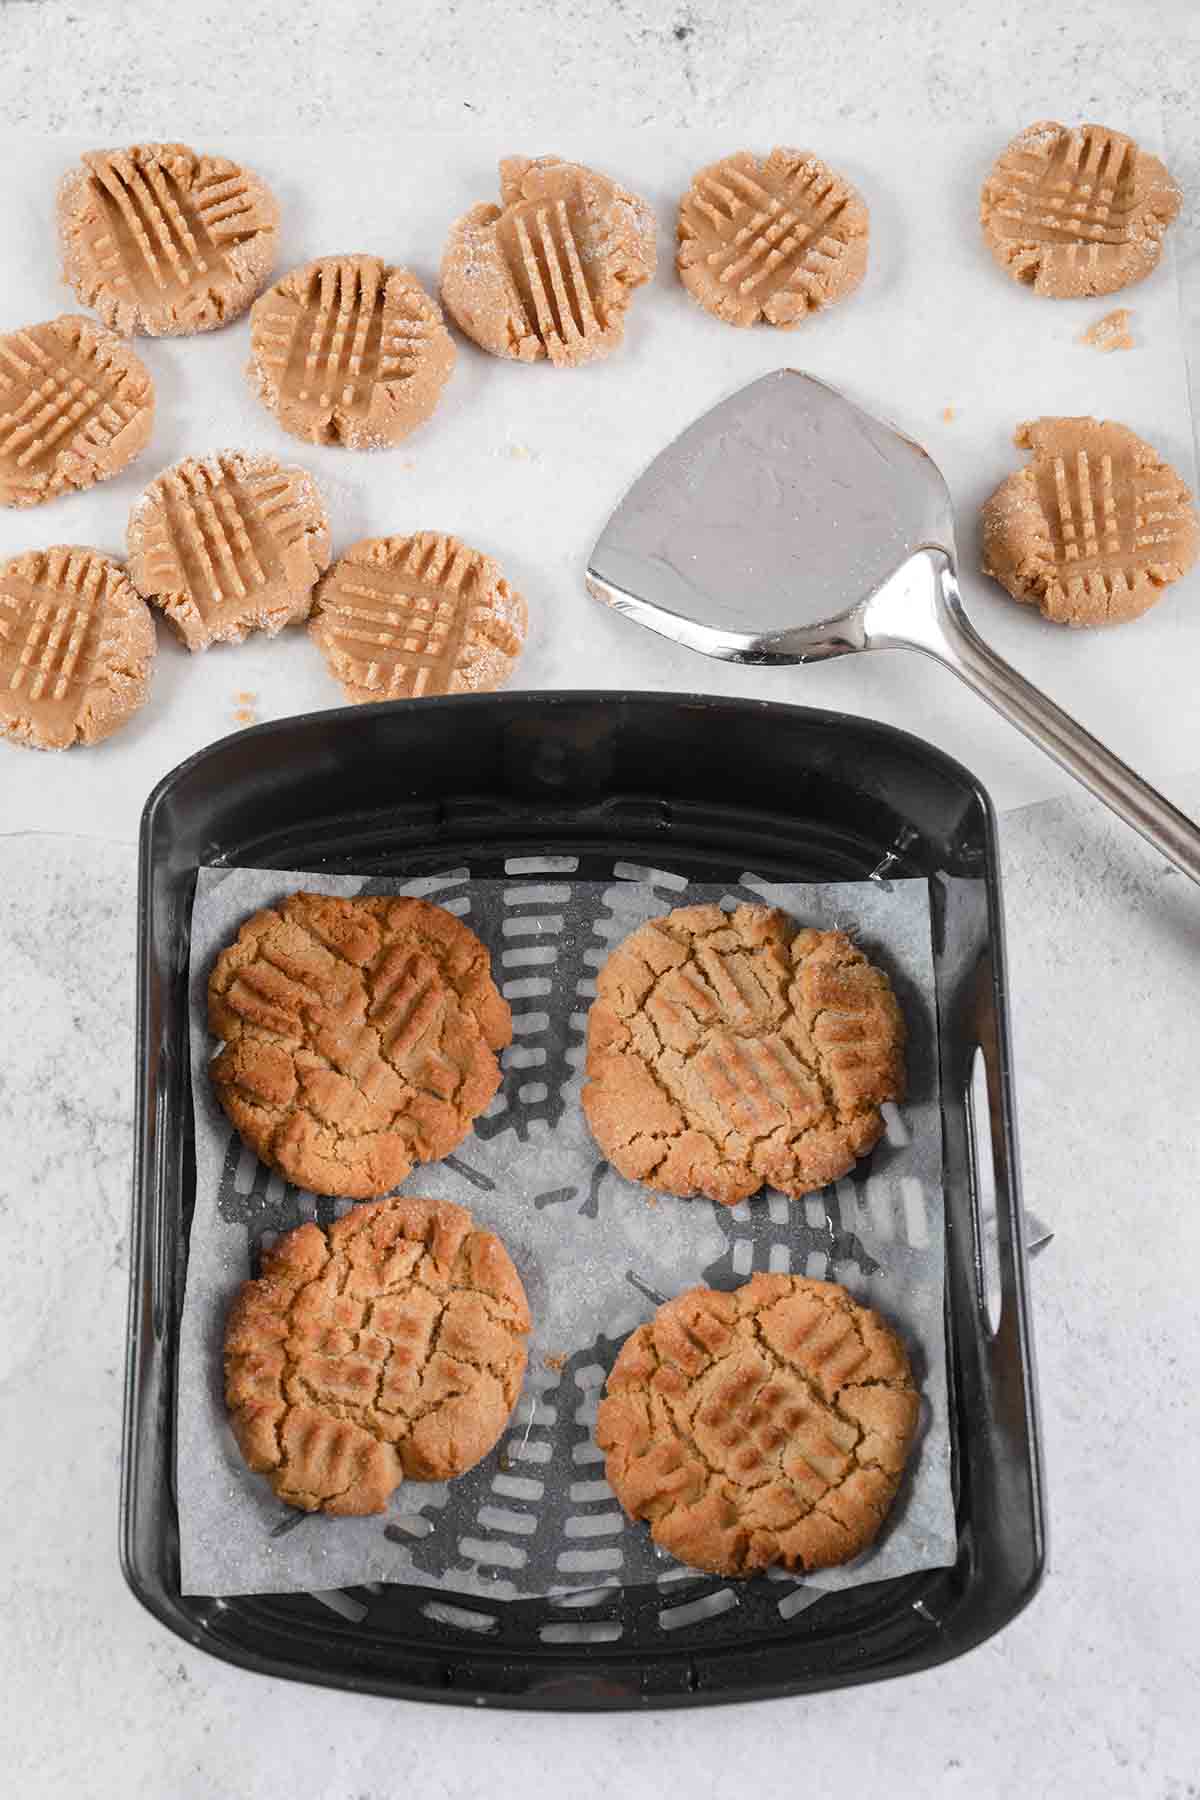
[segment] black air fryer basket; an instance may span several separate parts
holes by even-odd
[[[122,1565],[132,1589],[153,1614],[193,1645],[257,1671],[399,1697],[553,1709],[699,1704],[806,1692],[918,1670],[957,1656],[1000,1628],[1031,1599],[1043,1571],[1045,1534],[1020,1202],[995,821],[985,790],[959,765],[913,736],[856,718],[795,707],[684,696],[585,692],[451,698],[371,706],[292,718],[227,738],[178,767],[153,792],[142,819],[139,908],[138,1111],[122,1501]],[[223,863],[407,878],[465,865],[475,878],[503,874],[509,858],[577,856],[579,877],[607,878],[621,860],[718,883],[750,870],[778,882],[926,876],[931,888],[944,1146],[946,1321],[958,1552],[954,1566],[831,1593],[789,1619],[781,1615],[777,1585],[760,1578],[737,1586],[736,1604],[716,1614],[699,1604],[721,1584],[705,1576],[672,1585],[669,1617],[661,1587],[614,1587],[583,1616],[551,1601],[466,1599],[457,1608],[427,1589],[388,1585],[324,1596],[197,1597],[181,1595],[174,1471],[176,1356],[195,1186],[187,989],[190,911],[198,865]],[[985,1065],[987,1104],[973,1105],[973,1072]],[[987,1294],[986,1260],[996,1263],[1000,1306]]]

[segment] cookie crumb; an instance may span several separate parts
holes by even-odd
[[[240,708],[233,713],[235,723],[245,726],[252,725],[257,722],[257,715],[253,710],[246,708]]]
[[[532,460],[536,454],[523,444],[513,443],[506,446],[505,453],[511,460],[524,461]]]
[[[561,1372],[565,1366],[567,1358],[564,1352],[559,1354],[548,1354],[543,1358],[544,1366],[555,1372]]]
[[[1124,308],[1117,308],[1102,316],[1078,337],[1078,342],[1105,353],[1134,349],[1135,343],[1131,329],[1131,310]]]
[[[953,422],[956,416],[956,410],[954,406],[948,405],[943,408],[942,415],[943,422],[948,423]]]
[[[234,692],[233,698],[236,706],[251,706],[257,699],[257,693],[252,691],[246,691],[245,690]]]

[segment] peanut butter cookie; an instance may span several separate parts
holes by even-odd
[[[1144,441],[1122,425],[1087,417],[1042,418],[1018,426],[1014,442],[1034,453],[1032,464],[1007,476],[983,507],[983,568],[1019,601],[1036,605],[1047,619],[1072,626],[1095,626],[1122,622],[1142,615],[1192,566],[1200,549],[1200,527],[1188,489],[1174,470]]]
[[[499,1088],[497,1052],[511,1042],[511,1013],[492,980],[489,955],[474,934],[446,910],[413,898],[332,898],[300,892],[250,918],[216,961],[208,988],[210,1029],[224,1045],[210,1067],[216,1094],[236,1130],[261,1159],[300,1187],[331,1196],[367,1198],[384,1194],[404,1180],[416,1162],[439,1160],[458,1146]]]
[[[273,194],[255,174],[225,158],[200,154],[183,145],[154,143],[86,153],[79,167],[68,172],[58,191],[58,218],[65,276],[82,303],[95,309],[114,331],[158,336],[191,334],[220,327],[244,311],[269,275],[279,237],[279,210]]]
[[[647,921],[616,948],[600,971],[588,1026],[584,1115],[602,1152],[622,1175],[683,1198],[700,1194],[732,1206],[768,1183],[789,1196],[802,1196],[847,1173],[882,1135],[881,1103],[903,1097],[905,1028],[888,980],[841,932],[800,929],[778,909],[743,904],[730,914],[713,905],[696,905]]]
[[[371,256],[324,257],[288,273],[255,303],[251,317],[251,359],[246,369],[250,386],[288,432],[309,442],[372,450],[397,444],[432,415],[455,362],[454,346],[439,307],[410,272]]]
[[[185,460],[164,471],[153,481],[131,511],[127,537],[130,576],[141,593],[160,609],[191,651],[219,642],[241,643],[251,630],[276,635],[287,623],[306,618],[311,610],[314,585],[330,561],[330,538],[325,509],[311,476],[268,455],[234,451]]]
[[[838,1285],[794,1276],[759,1273],[730,1294],[698,1287],[665,1304],[625,1342],[608,1380],[596,1421],[596,1442],[607,1454],[606,1477],[629,1518],[648,1521],[655,1543],[689,1566],[722,1575],[747,1576],[775,1564],[802,1572],[850,1561],[874,1540],[895,1499],[918,1422],[920,1403],[903,1343],[877,1313],[857,1303]]]
[[[761,321],[787,330],[852,292],[860,283],[867,267],[869,228],[868,208],[853,187],[809,152],[776,147],[762,162],[750,152],[738,152],[698,172],[679,208],[677,268],[681,281],[696,301],[717,318],[742,328]]]
[[[143,449],[150,437],[154,416],[154,386],[148,371],[134,352],[110,331],[83,316],[67,314],[0,337],[0,504],[16,507],[31,506],[64,493],[83,490],[118,473]]]
[[[278,1498],[299,1509],[345,1516],[382,1512],[400,1480],[437,1481],[460,1476],[492,1450],[512,1413],[524,1376],[530,1317],[524,1289],[502,1242],[476,1226],[469,1211],[446,1201],[397,1198],[356,1208],[326,1231],[311,1223],[286,1233],[263,1257],[261,1277],[243,1284],[228,1315],[224,1344],[226,1400],[235,1437],[250,1469],[265,1474]]]
[[[450,535],[420,533],[409,536],[361,540],[342,555],[319,584],[310,634],[351,703],[358,703],[454,693],[494,691],[508,681],[524,641],[528,615],[524,598],[508,585],[495,561]]]
[[[1067,298],[1108,295],[1146,277],[1159,262],[1164,234],[1181,207],[1181,192],[1160,160],[1142,151],[1130,137],[1091,123],[1072,129],[1052,121],[1040,121],[1020,133],[1000,155],[983,186],[980,213],[985,239],[995,259],[1016,280],[1044,297]]]
[[[118,730],[146,702],[156,641],[151,613],[118,564],[94,549],[58,545],[45,551],[28,552],[0,565],[0,734],[30,748],[49,749],[95,744]]]
[[[534,160],[515,156],[500,162],[501,206],[478,204],[453,225],[443,256],[440,293],[451,318],[468,337],[493,355],[529,362],[546,358],[556,366],[573,366],[607,357],[623,339],[625,314],[633,291],[653,276],[657,256],[654,217],[645,202],[606,177],[580,165],[545,156]]]

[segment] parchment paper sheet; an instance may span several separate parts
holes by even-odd
[[[837,1279],[893,1320],[909,1344],[924,1397],[921,1437],[893,1515],[878,1543],[854,1564],[803,1584],[814,1592],[954,1562],[955,1547],[945,1373],[941,1156],[928,886],[922,881],[772,886],[747,878],[729,890],[618,864],[610,882],[575,881],[573,859],[508,864],[509,879],[472,881],[463,869],[408,884],[251,869],[201,869],[193,908],[191,952],[192,1050],[197,1182],[180,1353],[177,1478],[184,1592],[323,1591],[378,1580],[505,1597],[591,1593],[611,1584],[685,1580],[689,1572],[653,1548],[646,1528],[626,1524],[607,1485],[590,1429],[603,1381],[625,1334],[651,1314],[655,1303],[701,1281],[729,1289],[760,1267]],[[213,958],[248,914],[301,886],[332,893],[418,892],[462,915],[485,942],[514,1013],[514,1037],[498,1098],[454,1157],[415,1170],[402,1191],[457,1200],[504,1237],[526,1285],[535,1322],[526,1387],[501,1445],[475,1470],[451,1485],[402,1484],[387,1515],[355,1521],[306,1516],[285,1506],[242,1463],[224,1417],[220,1351],[225,1311],[263,1236],[315,1216],[326,1222],[347,1207],[290,1189],[241,1146],[211,1093],[204,993]],[[848,929],[892,977],[909,1025],[909,1095],[871,1159],[835,1187],[797,1203],[768,1193],[732,1209],[656,1195],[622,1179],[601,1160],[578,1106],[585,1019],[598,964],[635,925],[674,904],[765,899],[805,922]]]
[[[659,275],[632,300],[624,346],[606,361],[573,372],[501,362],[458,337],[458,363],[434,418],[396,450],[371,454],[310,447],[288,436],[247,390],[248,320],[194,338],[136,341],[159,389],[153,442],[127,472],[90,492],[22,512],[0,508],[0,558],[57,542],[88,543],[122,556],[128,510],[149,479],[178,457],[229,447],[269,451],[310,469],[328,502],[336,553],[363,535],[433,528],[455,532],[495,556],[529,602],[532,630],[514,685],[534,689],[592,686],[754,695],[879,717],[934,741],[979,774],[1001,809],[1067,792],[1070,779],[943,670],[917,655],[855,656],[803,669],[746,669],[718,663],[654,637],[588,598],[581,581],[586,556],[621,494],[651,458],[708,406],[762,373],[788,363],[810,370],[922,441],[945,471],[957,505],[961,573],[970,614],[989,641],[1135,767],[1172,793],[1171,776],[1200,767],[1200,710],[1193,705],[1193,671],[1200,663],[1200,570],[1178,585],[1143,621],[1108,632],[1075,633],[1049,625],[979,576],[978,505],[1022,458],[1010,442],[1016,423],[1043,413],[1093,413],[1129,423],[1192,481],[1193,439],[1172,233],[1157,272],[1115,300],[1052,302],[1029,295],[994,265],[977,224],[979,186],[1002,141],[962,117],[939,117],[923,135],[889,114],[886,91],[870,128],[837,116],[836,97],[805,96],[793,133],[859,185],[871,209],[871,268],[859,293],[793,332],[734,330],[711,319],[685,295],[673,269],[676,204],[697,167],[743,145],[721,132],[585,128],[543,143],[483,132],[255,137],[214,129],[207,147],[246,160],[278,191],[284,217],[278,272],[323,253],[369,251],[410,266],[433,289],[448,224],[475,202],[495,198],[499,154],[553,152],[591,162],[647,196],[659,216]],[[238,728],[240,711],[261,721],[342,703],[340,692],[302,628],[191,657],[162,625],[151,703],[107,745],[61,756],[35,755],[0,742],[0,831],[52,829],[133,840],[149,788],[184,756]],[[61,278],[51,210],[57,180],[90,140],[7,135],[0,193],[1,332],[78,307]],[[1131,115],[1125,80],[1106,106],[1105,70],[1094,70],[1087,93],[1045,94],[1040,117],[1102,119],[1162,149],[1158,107]],[[1133,308],[1136,350],[1104,356],[1076,340],[1116,302]]]

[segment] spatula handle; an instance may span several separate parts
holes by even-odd
[[[970,687],[1132,827],[1177,868],[1200,884],[1200,828],[997,654],[981,639],[964,611],[953,574],[947,563],[939,572],[940,603],[938,607],[943,643],[922,645],[950,667]]]

